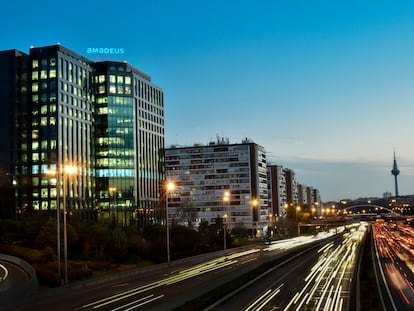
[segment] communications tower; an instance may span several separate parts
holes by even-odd
[[[395,152],[394,150],[394,154],[393,169],[391,170],[391,174],[394,175],[395,183],[395,196],[398,197],[398,185],[397,176],[399,175],[400,171],[397,166],[396,158],[395,156]]]

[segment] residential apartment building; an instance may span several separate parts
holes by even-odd
[[[276,217],[282,217],[286,215],[287,197],[287,190],[285,170],[282,166],[273,164],[269,164],[267,168],[267,176],[269,201],[269,212],[275,220]]]
[[[247,139],[237,144],[230,144],[227,140],[218,140],[207,145],[196,145],[189,147],[172,147],[165,150],[166,175],[168,180],[175,182],[176,186],[174,191],[169,194],[168,211],[170,221],[177,223],[191,223],[196,224],[206,220],[209,224],[217,222],[219,218],[224,219],[231,229],[237,226],[254,230],[259,236],[268,220],[268,194],[266,170],[266,154],[263,147]],[[229,192],[229,197],[225,200],[225,194]]]
[[[7,134],[1,138],[2,146],[7,146],[0,155],[0,172],[7,177],[14,189],[15,209],[17,214],[30,210],[55,210],[65,197],[69,210],[83,218],[113,218],[119,222],[137,221],[143,224],[156,221],[156,211],[160,203],[159,185],[164,178],[163,154],[164,144],[164,102],[162,90],[151,82],[151,77],[125,62],[94,62],[60,45],[31,48],[29,54],[16,50],[0,51],[0,103],[2,126]],[[63,169],[69,165],[74,166],[76,172],[70,175]],[[51,172],[58,173],[54,177]]]

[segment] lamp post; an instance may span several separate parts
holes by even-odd
[[[171,181],[166,184],[166,228],[167,234],[166,232],[167,246],[167,260],[169,265],[170,263],[170,244],[169,225],[168,204],[168,193],[174,190],[175,189],[175,185],[173,181],[172,183]]]
[[[252,237],[255,237],[255,225],[253,220],[254,218],[254,213],[256,213],[256,209],[258,205],[258,201],[257,199],[253,199],[251,203],[252,205],[252,209],[253,207],[252,212]]]
[[[63,207],[64,225],[64,264],[65,268],[64,277],[64,284],[68,284],[68,270],[67,249],[67,197],[66,190],[67,184],[66,186],[68,176],[70,175],[74,175],[77,171],[77,167],[75,166],[68,165],[64,167],[63,182],[63,199],[64,203]]]
[[[300,234],[300,228],[298,216],[298,212],[302,209],[300,208],[302,207],[298,206],[296,208],[296,219],[297,223],[298,237]]]
[[[115,187],[109,187],[109,190],[112,194],[113,192],[113,205],[115,206],[113,206],[115,217],[115,223],[118,224],[118,209],[116,200],[117,198],[116,199],[117,193],[117,188]]]
[[[68,175],[74,175],[77,171],[77,167],[70,165],[65,165],[62,170],[58,173],[54,170],[48,170],[45,174],[52,175],[57,175],[56,189],[57,187],[57,245],[58,267],[58,272],[59,278],[61,275],[61,266],[60,259],[61,261],[60,238],[60,198],[61,182],[62,180],[63,192],[63,214],[64,248],[64,284],[68,284],[67,253],[67,196],[66,192]]]
[[[224,245],[224,249],[225,251],[227,247],[226,244],[226,226],[227,214],[225,210],[225,205],[228,201],[229,202],[230,197],[230,193],[229,191],[225,191],[223,195],[223,211],[225,212],[223,216],[223,227]]]

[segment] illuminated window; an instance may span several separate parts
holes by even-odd
[[[32,168],[32,173],[34,174],[38,174],[39,172],[39,166],[37,165],[33,165]]]
[[[56,125],[56,121],[55,117],[51,116],[53,117],[50,117],[49,121],[49,125]]]
[[[45,105],[42,105],[41,108],[41,114],[47,114],[47,107],[49,106]]]
[[[47,126],[48,122],[48,118],[46,117],[42,117],[41,120],[41,126]]]
[[[38,90],[38,83],[33,83],[32,86],[32,92],[37,92]]]
[[[125,76],[125,84],[131,84],[131,77],[127,76]]]
[[[39,100],[39,96],[36,94],[32,96],[32,100],[34,103],[38,103]]]
[[[109,88],[109,93],[112,94],[116,94],[116,86],[112,84],[111,84]]]
[[[98,114],[102,114],[100,115],[104,114],[108,114],[108,108],[106,107],[100,107],[102,108],[98,108]]]
[[[124,83],[124,76],[117,76],[117,83]]]
[[[52,150],[56,149],[56,140],[50,140],[49,143],[50,143],[50,147]]]
[[[39,67],[38,60],[33,60],[32,63],[32,68],[38,68]]]
[[[33,209],[35,210],[39,210],[39,201],[33,201]],[[38,198],[38,193],[34,193],[32,194],[33,196],[34,197]]]
[[[32,74],[32,80],[38,80],[38,71],[33,71]]]
[[[116,83],[116,76],[114,75],[109,75],[109,82],[112,83]]]
[[[42,210],[47,210],[48,208],[48,202],[43,201],[42,204]]]
[[[50,66],[51,67],[55,67],[56,65],[56,58],[50,58],[49,62]]]
[[[41,145],[41,149],[43,150],[47,150],[48,142],[47,140],[42,140]]]
[[[33,176],[32,181],[33,186],[38,186],[39,184],[39,178],[38,177],[34,177]]]
[[[43,79],[47,79],[47,70],[41,70],[40,74],[40,78]]]
[[[32,145],[32,150],[38,150],[39,146],[39,143],[37,142],[33,142]]]
[[[49,77],[51,78],[55,78],[56,76],[56,71],[57,70],[53,69],[49,71]]]
[[[39,161],[39,154],[37,153],[33,153],[32,156],[32,160],[35,161]]]
[[[100,93],[98,94],[104,94],[105,92],[105,86],[104,85],[100,85],[99,88],[98,92]]]
[[[52,198],[56,198],[56,192],[57,194],[56,188],[51,188],[50,191],[50,197]],[[52,202],[53,205],[53,202],[55,202],[56,205],[56,201],[53,201]]]

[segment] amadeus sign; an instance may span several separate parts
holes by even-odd
[[[90,54],[109,54],[118,55],[123,54],[125,53],[124,48],[96,48],[91,47],[87,48],[87,53]]]

